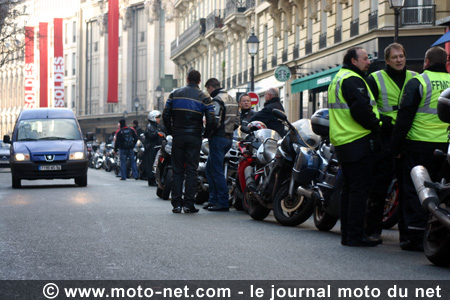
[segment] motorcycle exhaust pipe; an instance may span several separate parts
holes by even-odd
[[[443,225],[450,231],[450,217],[444,212],[439,208],[440,203],[439,198],[437,194],[435,189],[425,187],[425,182],[431,182],[429,174],[426,168],[422,166],[417,166],[412,169],[410,174],[417,193],[420,200],[423,208],[430,213]]]
[[[255,181],[253,177],[253,167],[251,166],[247,166],[244,171],[246,183],[246,189],[248,189],[252,195],[256,198],[259,203],[264,204],[264,202],[261,198],[259,194],[257,192],[257,186]]]
[[[301,186],[300,185],[297,189],[297,195],[306,197],[307,198],[312,199],[316,199],[320,198],[320,197],[317,192],[312,190],[306,189]]]

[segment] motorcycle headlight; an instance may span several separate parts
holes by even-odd
[[[72,152],[74,153],[70,153],[69,158],[69,160],[80,160],[85,158],[85,156],[83,152]]]
[[[30,159],[30,155],[25,153],[16,153],[14,156],[15,160],[18,161],[29,161]]]
[[[166,145],[165,148],[165,152],[169,154],[170,155],[171,155],[171,151],[172,149],[171,145]]]

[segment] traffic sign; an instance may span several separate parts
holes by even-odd
[[[258,104],[259,102],[259,97],[256,93],[252,92],[249,92],[248,94],[250,97],[252,106],[254,106]]]

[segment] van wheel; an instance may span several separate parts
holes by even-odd
[[[87,175],[84,175],[84,176],[76,178],[75,179],[75,184],[76,184],[81,187],[86,187],[87,185]]]
[[[12,188],[16,189],[21,188],[21,180],[13,177],[12,175]]]

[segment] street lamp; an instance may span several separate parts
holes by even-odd
[[[158,85],[155,90],[155,95],[157,99],[157,109],[160,110],[160,99],[162,95],[163,90],[162,89],[160,85]]]
[[[138,110],[140,106],[140,101],[138,97],[137,96],[134,100],[134,105],[136,112],[136,117],[138,117]]]
[[[255,87],[254,86],[254,56],[257,54],[259,45],[259,41],[257,37],[257,35],[256,37],[253,31],[250,37],[249,37],[247,41],[248,53],[251,57],[251,91],[254,91]]]
[[[395,26],[394,41],[396,44],[398,40],[398,36],[399,20],[400,11],[404,6],[404,0],[389,0],[389,5],[391,9],[394,9],[395,21]]]

